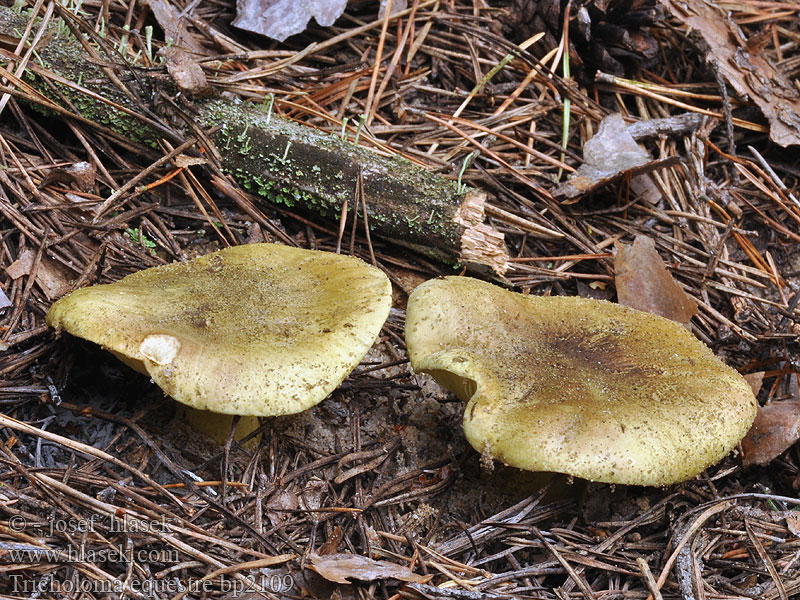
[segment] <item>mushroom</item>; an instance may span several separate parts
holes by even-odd
[[[384,273],[354,257],[271,244],[252,244],[224,249],[183,263],[174,263],[137,272],[114,283],[79,289],[56,302],[47,313],[47,324],[103,346],[133,368],[150,376],[170,397],[193,408],[231,415],[270,416],[296,413],[314,406],[330,394],[362,359],[375,340],[390,311],[392,286]]]
[[[463,421],[466,438],[475,449],[516,468],[563,473],[593,481],[638,485],[665,485],[691,478],[726,455],[746,433],[755,417],[757,404],[749,384],[733,369],[727,366],[683,326],[668,319],[609,302],[573,297],[536,297],[511,292],[482,281],[465,277],[447,277],[426,282],[412,292],[407,306],[406,339],[412,368],[429,374],[467,403]]]

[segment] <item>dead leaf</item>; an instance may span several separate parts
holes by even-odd
[[[7,274],[13,279],[17,279],[30,273],[32,267],[34,256],[29,250],[25,250],[20,257],[5,269]]]
[[[632,197],[638,199],[645,204],[657,205],[663,196],[658,187],[649,176],[638,175],[631,178],[630,189]]]
[[[713,64],[727,81],[741,97],[751,99],[759,107],[770,123],[770,139],[783,147],[800,144],[800,96],[787,77],[768,61],[764,53],[758,51],[759,39],[750,43],[744,39],[740,29],[725,12],[713,3],[702,0],[659,0],[662,5],[674,16],[693,30],[693,34],[700,39],[702,49],[706,54],[706,61]]]
[[[237,0],[237,15],[232,24],[237,27],[267,36],[280,41],[305,30],[312,16],[320,26],[327,27],[333,24],[344,11],[348,0]]]
[[[743,376],[750,386],[753,392],[754,396],[757,396],[762,386],[763,381],[765,372],[761,371],[763,372],[758,372],[747,374]]]
[[[419,273],[408,269],[398,268],[394,275],[394,285],[392,289],[393,302],[393,306],[404,310],[406,306],[408,297],[413,290],[428,279]]]
[[[673,279],[655,248],[653,240],[647,236],[637,235],[632,245],[617,244],[615,260],[615,281],[619,303],[640,310],[663,316],[683,324],[688,328],[690,319],[698,312],[696,304]]]
[[[787,527],[792,534],[797,537],[800,537],[800,515],[787,515],[786,518]]]
[[[335,554],[343,538],[343,529],[337,524],[326,542],[319,547],[317,554],[321,556],[330,555]]]
[[[800,437],[800,400],[783,400],[759,407],[753,426],[741,442],[743,454],[743,466],[765,465],[791,447]]]
[[[175,166],[179,168],[184,168],[192,166],[201,165],[208,163],[207,159],[200,157],[194,157],[183,154],[178,154],[172,161]]]
[[[195,96],[204,96],[210,92],[210,87],[201,66],[192,57],[189,53],[175,46],[162,48],[159,52],[164,58],[165,65],[170,76],[175,84],[182,92],[191,94]]]
[[[66,168],[54,168],[50,170],[39,185],[39,190],[44,188],[52,183],[60,183],[68,185],[75,184],[78,190],[85,192],[91,192],[94,188],[96,176],[96,169],[93,163],[82,161],[74,164]]]
[[[312,511],[318,509],[322,506],[324,497],[328,490],[328,483],[317,477],[311,477],[301,492],[301,504],[304,509]]]
[[[364,581],[371,581],[390,578],[410,582],[421,583],[427,581],[428,577],[415,574],[408,568],[386,561],[373,560],[359,555],[339,553],[322,556],[311,552],[308,556],[310,563],[310,568],[326,579],[333,582],[347,584],[352,583],[346,578],[352,578]]]
[[[407,6],[407,0],[392,0],[391,11],[390,17],[404,10],[406,10]],[[388,4],[389,0],[381,0],[380,5],[378,19],[383,20],[386,16],[386,11]]]
[[[621,115],[613,114],[604,118],[600,123],[598,132],[584,144],[584,162],[571,177],[554,191],[554,196],[566,199],[565,203],[569,204],[613,181],[627,175],[636,178],[644,173],[676,164],[680,159],[676,156],[654,161],[645,150],[641,148],[630,134]],[[647,184],[637,182],[637,186],[647,190]]]
[[[36,282],[50,301],[65,295],[71,288],[67,271],[55,261],[43,255],[36,273]],[[19,258],[6,268],[6,272],[13,280],[23,276],[29,275],[32,269],[36,254],[32,249],[25,249]]]
[[[286,522],[292,515],[290,511],[299,509],[299,501],[296,494],[288,490],[282,490],[272,495],[272,496],[265,506],[266,515],[274,527]]]
[[[0,310],[2,310],[14,306],[10,300],[7,296],[4,290],[0,289]]]
[[[150,7],[156,20],[164,32],[165,37],[165,41],[168,45],[179,48],[197,55],[205,55],[202,47],[186,29],[187,20],[181,17],[177,8],[167,0],[147,0],[147,3]]]

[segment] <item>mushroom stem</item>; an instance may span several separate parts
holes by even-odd
[[[222,414],[181,405],[181,411],[187,422],[197,431],[209,436],[218,444],[223,445],[229,436],[235,415]],[[233,439],[238,442],[257,429],[260,425],[258,417],[247,415],[239,417]],[[258,435],[250,441],[258,442]]]

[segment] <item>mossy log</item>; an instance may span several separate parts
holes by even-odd
[[[360,177],[370,229],[381,237],[421,251],[449,263],[488,268],[501,275],[507,269],[508,257],[502,234],[484,222],[485,192],[461,186],[399,157],[386,157],[346,140],[266,112],[262,106],[216,98],[196,99],[190,107],[199,126],[208,131],[219,152],[221,165],[244,188],[267,200],[337,221],[345,204],[349,212],[361,209],[355,193]],[[145,70],[123,63],[120,57],[97,52],[101,60],[91,58],[78,40],[64,27],[51,27],[36,46],[37,58],[29,64],[22,81],[12,81],[8,90],[61,114],[78,114],[84,121],[102,125],[125,138],[150,145],[165,137],[176,143],[184,133],[178,124],[182,121],[163,112],[170,103],[160,104],[161,118],[146,115],[158,109],[149,102],[159,94],[176,92],[164,70]],[[16,40],[28,21],[28,15],[0,6],[0,32],[7,59],[10,54],[8,41]],[[109,76],[125,83],[126,91],[112,84]],[[176,123],[173,135],[164,123]]]

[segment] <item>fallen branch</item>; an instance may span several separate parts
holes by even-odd
[[[343,209],[352,214],[361,209],[354,195],[360,179],[363,184],[363,200],[370,229],[380,236],[449,263],[488,268],[500,275],[506,271],[509,261],[502,234],[484,222],[485,193],[437,175],[396,156],[387,158],[346,140],[288,120],[255,105],[218,99],[198,99],[189,107],[198,126],[207,131],[218,151],[222,170],[232,175],[241,186],[266,200],[338,221]],[[156,110],[147,99],[156,97],[155,91],[175,91],[164,75],[121,63],[119,56],[104,55],[86,42],[80,43],[73,34],[50,27],[36,46],[37,61],[29,63],[27,73],[35,77],[16,78],[9,68],[0,71],[11,85],[2,90],[54,112],[105,128],[124,138],[152,146],[165,136],[171,143],[182,142],[183,131],[172,131],[150,111]],[[0,30],[14,46],[4,45],[3,57],[18,62],[20,57],[11,53],[18,40],[15,33],[24,30],[29,17],[0,6]],[[72,15],[62,12],[62,17],[77,32]],[[125,83],[126,89],[110,84],[110,79]]]

